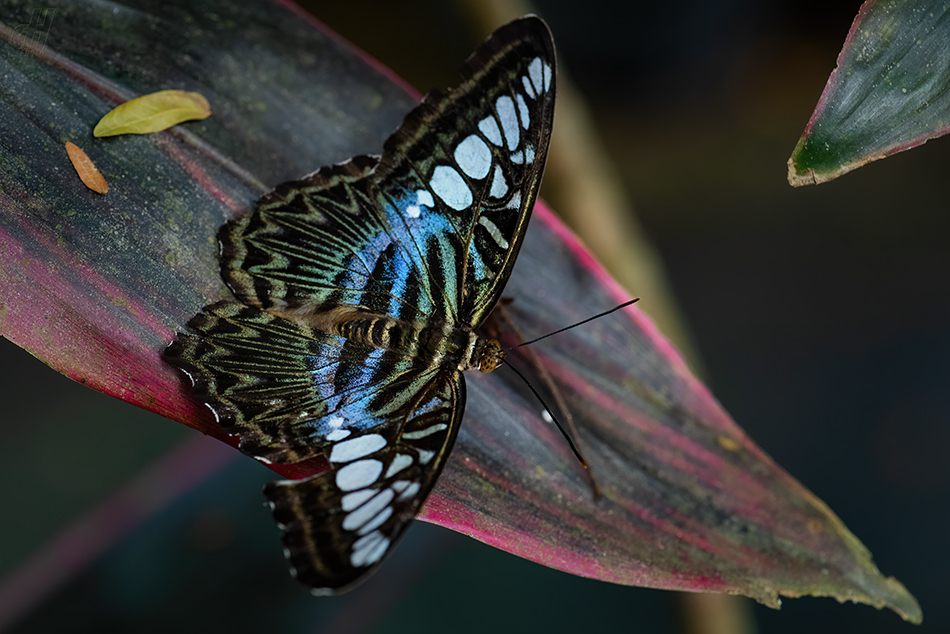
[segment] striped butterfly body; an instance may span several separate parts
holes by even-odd
[[[206,306],[166,350],[166,360],[182,369],[225,431],[238,437],[240,450],[265,463],[295,463],[324,455],[332,469],[305,480],[274,482],[265,487],[294,575],[321,595],[353,588],[383,559],[418,512],[438,476],[457,435],[465,401],[464,370],[490,371],[505,359],[498,343],[475,334],[500,296],[517,256],[541,178],[551,131],[555,96],[555,51],[548,27],[537,17],[526,17],[498,29],[463,65],[463,84],[444,93],[431,92],[385,143],[382,156],[360,156],[280,186],[260,200],[254,213],[225,225],[220,232],[223,276],[237,299]]]

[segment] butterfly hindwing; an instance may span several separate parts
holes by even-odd
[[[295,462],[323,453],[333,469],[305,480],[273,482],[264,491],[283,534],[284,546],[296,578],[329,594],[349,587],[381,562],[416,514],[438,476],[457,433],[465,398],[460,372],[414,366],[412,358],[394,362],[402,367],[388,383],[372,379],[373,365],[354,344],[256,309],[231,302],[221,302],[207,307],[188,324],[195,335],[180,335],[167,354],[193,378],[196,394],[205,395],[221,426],[228,431],[237,429],[243,451],[269,462]]]
[[[350,434],[376,429],[391,444],[402,427],[401,422],[413,415],[413,408],[438,369],[424,366],[396,350],[384,350],[339,337],[252,307],[226,301],[208,306],[188,324],[193,334],[181,334],[165,353],[168,360],[185,371],[191,379],[195,393],[207,403],[224,431],[240,437],[240,450],[266,462],[293,463],[331,453],[335,444]]]
[[[416,515],[438,476],[458,430],[457,422],[464,407],[464,385],[459,374],[435,376],[419,393],[419,399],[408,416],[395,422],[402,431],[391,444],[381,445],[380,437],[374,433],[355,434],[335,446],[329,456],[335,469],[304,480],[274,482],[265,487],[265,494],[283,531],[283,542],[294,576],[324,594],[344,590],[361,579],[384,558]]]
[[[190,377],[196,395],[212,410],[224,430],[239,437],[241,451],[265,462],[292,463],[323,455],[332,469],[305,480],[274,482],[266,490],[296,577],[328,593],[352,587],[380,562],[421,507],[442,468],[456,436],[464,405],[463,369],[487,368],[472,361],[478,338],[473,334],[497,301],[514,264],[539,187],[553,122],[556,59],[550,33],[542,20],[529,16],[498,29],[465,63],[460,87],[428,95],[384,144],[382,156],[360,156],[280,186],[260,200],[256,211],[226,224],[220,231],[222,274],[238,301],[207,305],[168,348],[164,356]]]

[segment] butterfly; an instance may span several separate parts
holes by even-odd
[[[428,94],[384,144],[382,156],[359,156],[280,185],[261,199],[253,213],[227,223],[220,232],[222,274],[236,300],[207,305],[165,350],[165,358],[189,377],[195,396],[209,407],[224,431],[239,438],[239,450],[262,462],[288,464],[324,456],[332,468],[308,479],[271,482],[265,489],[294,576],[321,595],[346,591],[366,578],[393,548],[428,496],[455,441],[465,404],[464,370],[490,371],[505,360],[499,343],[476,333],[498,300],[514,265],[540,184],[552,128],[556,78],[555,46],[543,20],[529,15],[497,29],[463,64],[461,86]]]

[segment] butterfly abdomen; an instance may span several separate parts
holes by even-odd
[[[397,345],[405,339],[403,335],[406,329],[403,323],[396,319],[388,316],[372,314],[339,323],[336,333],[345,338],[374,346],[380,348],[390,348],[395,341]]]
[[[298,313],[285,316],[314,328],[353,342],[388,350],[398,351],[403,357],[421,360],[425,365],[460,371],[479,370],[483,372],[490,372],[503,362],[505,356],[496,340],[479,336],[468,326],[451,325],[440,321],[402,320],[392,316],[375,313],[362,308],[341,306],[328,311],[302,315]]]

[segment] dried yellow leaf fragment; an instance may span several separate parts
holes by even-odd
[[[108,185],[105,179],[82,149],[70,142],[66,142],[65,147],[71,162],[82,182],[91,190],[101,194],[106,194],[108,191]]]
[[[185,121],[204,119],[211,115],[210,104],[204,96],[195,92],[175,90],[164,90],[139,97],[118,106],[103,117],[96,126],[93,132],[94,136],[99,137],[127,134],[145,134],[164,130]]]

